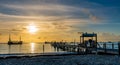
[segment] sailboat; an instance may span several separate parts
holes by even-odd
[[[15,44],[22,44],[23,42],[22,40],[21,42],[21,37],[20,35],[20,40],[18,41],[12,41],[11,39],[11,35],[9,33],[9,38],[8,45]]]

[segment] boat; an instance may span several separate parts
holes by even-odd
[[[15,44],[22,44],[22,41],[8,41],[8,45]]]
[[[22,41],[21,40],[21,35],[20,37],[20,41],[12,41],[11,39],[11,35],[9,33],[9,38],[8,45],[17,44],[22,44],[24,42]]]
[[[51,42],[45,41],[45,44],[51,44]]]

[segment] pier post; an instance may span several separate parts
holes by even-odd
[[[80,45],[81,43],[81,35],[80,37]]]
[[[45,48],[43,43],[43,54],[45,49]]]
[[[114,44],[112,42],[112,49],[114,49]]]
[[[97,55],[97,43],[98,45],[97,37],[97,33],[96,35],[96,39],[95,43],[96,53]]]
[[[120,41],[118,44],[119,56],[120,54]]]
[[[78,45],[77,50],[77,54],[81,53],[80,52],[80,47]]]
[[[11,45],[9,45],[9,55],[11,52]]]
[[[106,43],[103,44],[104,50],[105,54],[107,52],[106,47]]]

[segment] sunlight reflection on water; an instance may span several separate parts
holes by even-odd
[[[34,53],[35,43],[30,43],[31,45],[31,53]]]
[[[36,43],[32,42],[33,43],[24,43],[21,45],[10,45],[3,43],[4,44],[0,44],[0,54],[5,54],[18,53],[41,53],[46,52],[44,53],[53,52],[58,52],[56,51],[55,51],[53,47],[49,44],[40,43]],[[44,47],[43,48],[43,46],[44,46]],[[59,50],[59,52],[60,52],[60,51]]]

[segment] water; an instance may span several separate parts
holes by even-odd
[[[58,51],[53,48],[50,44],[38,43],[24,43],[21,45],[12,45],[4,44],[0,44],[0,54],[7,54],[20,53],[47,53],[54,52],[58,52]],[[59,50],[59,52],[63,52],[64,51]]]
[[[50,45],[51,44],[37,43],[24,43],[21,45],[10,45],[3,43],[1,44],[0,45],[0,54],[7,54],[20,53],[45,53],[58,52],[65,52],[63,51],[59,49],[60,50],[56,49],[58,50],[54,49],[55,48]],[[107,49],[112,49],[112,43],[107,43],[107,47],[106,45]],[[116,43],[114,43],[114,49],[118,49],[118,44]],[[99,43],[100,47],[103,48],[103,43]],[[99,49],[99,46],[98,47]]]

